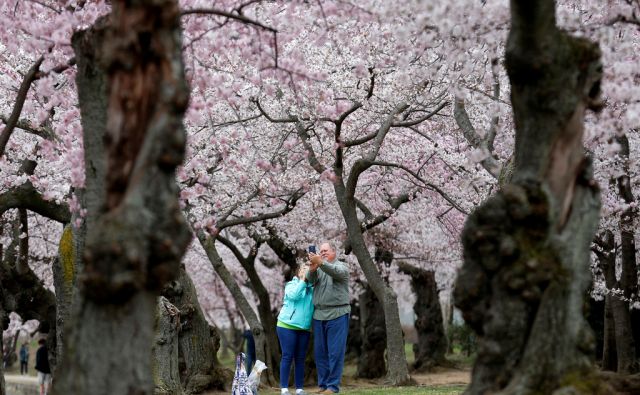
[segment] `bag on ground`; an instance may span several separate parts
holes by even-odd
[[[232,384],[232,395],[255,395],[249,384],[245,364],[246,355],[242,352],[236,356],[236,367],[234,376]]]

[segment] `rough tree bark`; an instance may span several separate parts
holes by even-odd
[[[4,303],[0,303],[0,327],[4,333],[8,328],[10,321],[7,313],[4,308]],[[0,395],[6,395],[4,376],[4,369],[1,363],[0,365]],[[0,301],[4,302],[4,288],[0,279]],[[0,334],[0,350],[4,350],[3,338]],[[3,257],[2,250],[0,246],[0,259],[4,258]],[[0,222],[0,233],[2,232],[2,228],[3,224]]]
[[[605,296],[605,303],[607,303],[610,311],[610,316],[606,317],[607,331],[613,329],[613,333],[609,332],[606,335],[614,338],[616,361],[615,367],[618,372],[625,374],[634,373],[637,368],[637,363],[635,357],[635,346],[632,332],[631,319],[628,302],[620,298],[620,296],[610,293]],[[596,238],[596,248],[593,249],[597,256],[605,281],[606,288],[610,290],[618,288],[622,288],[621,281],[616,280],[616,262],[615,241],[613,233],[609,230],[605,230],[602,235]],[[610,360],[604,360],[610,357],[611,352],[607,348],[607,354],[603,354],[603,369],[610,368],[612,364]],[[604,362],[607,362],[606,367]]]
[[[601,369],[607,371],[617,371],[617,359],[615,335],[615,324],[611,302],[611,296],[607,295],[605,298],[604,331],[603,338],[603,347],[601,363]]]
[[[181,395],[183,394],[178,365],[178,333],[180,325],[180,311],[165,298],[161,296],[158,300],[155,320],[156,328],[155,339],[152,350],[153,354],[152,363],[152,367],[155,386],[154,395]]]
[[[51,368],[55,368],[57,362],[55,350],[56,344],[56,306],[54,294],[44,287],[43,283],[28,265],[28,246],[29,242],[27,225],[26,210],[20,208],[18,217],[13,225],[12,241],[3,253],[0,265],[0,286],[4,292],[4,297],[2,301],[2,307],[7,313],[15,312],[25,321],[34,319],[39,321],[38,331],[47,335],[47,345],[52,351],[50,357]],[[20,238],[20,233],[26,233],[27,237]]]
[[[410,383],[411,379],[409,375],[404,345],[403,334],[400,319],[396,292],[385,283],[374,262],[368,250],[364,239],[363,230],[357,215],[357,208],[354,196],[357,177],[353,171],[346,186],[341,177],[334,184],[334,189],[347,229],[347,233],[353,253],[357,258],[360,265],[371,288],[382,305],[385,319],[387,345],[387,381],[393,385],[400,385]],[[340,175],[344,173],[341,168],[335,173]]]
[[[620,300],[626,311],[622,312],[614,308],[614,314],[616,318],[616,341],[620,340],[624,341],[624,346],[617,346],[618,358],[618,373],[637,373],[640,369],[640,362],[636,356],[636,345],[634,341],[629,299],[637,298],[638,292],[638,269],[636,261],[635,226],[637,222],[638,210],[633,205],[635,201],[631,185],[629,163],[630,146],[627,136],[623,134],[615,137],[620,146],[619,156],[623,173],[617,178],[618,194],[628,206],[621,214],[620,225],[621,274],[618,288],[622,289],[624,300]],[[622,347],[630,347],[624,351],[625,355],[624,361],[621,360],[620,352]],[[618,322],[619,313],[622,321]],[[619,338],[625,336],[624,340]]]
[[[416,298],[414,305],[414,311],[416,315],[415,326],[418,337],[418,341],[413,347],[415,358],[414,366],[415,371],[426,371],[445,364],[445,356],[448,346],[443,323],[443,319],[434,272],[426,270],[410,265],[405,262],[399,262],[398,269],[411,277],[411,286]]]
[[[360,303],[357,299],[353,299],[350,304],[351,306],[351,314],[349,322],[349,327],[345,357],[346,360],[356,360],[360,357],[362,350],[361,322],[360,307]]]
[[[360,314],[360,336],[362,340],[362,346],[361,353],[358,359],[356,376],[362,378],[376,378],[384,376],[386,369],[385,359],[386,341],[385,322],[383,314],[379,314],[382,307],[375,294],[368,285],[364,289],[359,298]]]
[[[177,333],[180,364],[180,379],[187,393],[199,393],[211,388],[224,390],[225,377],[222,370],[217,365],[217,353],[219,346],[219,336],[216,329],[210,326],[206,320],[199,303],[195,286],[182,266],[178,278],[167,285],[162,293],[180,312],[180,328]]]
[[[497,392],[504,394],[558,393],[595,393],[604,390],[594,373],[591,359],[593,336],[583,317],[584,296],[591,281],[589,262],[590,248],[599,218],[599,191],[592,177],[590,162],[584,155],[582,140],[584,117],[587,109],[599,109],[601,68],[599,47],[585,39],[572,37],[558,29],[555,22],[555,2],[551,0],[530,1],[511,0],[512,22],[506,49],[506,67],[512,86],[511,94],[516,132],[515,165],[511,183],[504,185],[496,195],[488,199],[468,218],[463,232],[464,264],[459,273],[455,290],[455,299],[467,322],[478,335],[478,353],[467,394]]]
[[[89,226],[82,255],[84,266],[78,277],[78,299],[71,316],[62,363],[53,386],[53,394],[151,394],[153,390],[151,348],[155,334],[154,325],[157,297],[164,284],[178,274],[180,260],[191,237],[180,210],[174,172],[183,159],[185,138],[181,120],[189,98],[182,63],[178,3],[171,0],[148,0],[132,3],[117,0],[112,3],[112,13],[88,30],[74,35],[73,44],[78,62],[78,90],[85,143],[95,136],[95,131],[105,131],[106,167],[105,193],[93,196],[94,201],[87,205]],[[105,91],[90,92],[96,85],[86,82],[104,77],[107,101],[107,108],[85,101]]]

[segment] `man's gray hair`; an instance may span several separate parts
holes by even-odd
[[[321,244],[328,244],[332,251],[336,252],[337,254],[337,251],[335,243],[331,241],[325,241]]]

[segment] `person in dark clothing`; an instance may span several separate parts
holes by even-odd
[[[19,352],[20,366],[20,373],[23,374],[27,374],[28,372],[28,367],[29,351],[27,343],[26,342],[21,345],[21,347]]]
[[[246,340],[246,368],[247,374],[249,374],[256,360],[256,356],[255,343],[253,335],[250,329],[244,330],[243,336]]]
[[[40,385],[40,395],[45,395],[48,393],[51,382],[51,371],[48,358],[48,351],[45,339],[41,339],[37,342],[40,345],[36,353],[36,361],[35,368],[38,374],[38,381]]]

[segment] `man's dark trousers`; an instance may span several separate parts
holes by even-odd
[[[328,388],[335,392],[339,392],[341,379],[344,365],[344,360],[349,323],[349,313],[331,320],[326,321],[313,319],[314,349],[315,359],[318,377],[318,386],[322,388]]]

